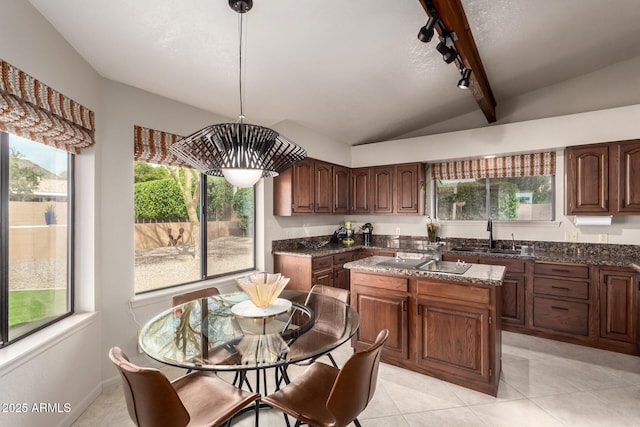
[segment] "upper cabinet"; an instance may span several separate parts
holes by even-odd
[[[388,214],[419,215],[423,210],[421,183],[424,179],[424,166],[420,163],[415,163],[358,168],[352,169],[342,166],[307,158],[281,174],[274,179],[274,215],[281,216],[312,214]]]
[[[333,170],[331,164],[306,158],[274,178],[274,215],[287,216],[303,214],[326,213],[331,213],[333,202]]]
[[[565,214],[570,215],[611,215],[640,214],[640,140],[634,140],[582,146],[568,147],[565,151],[565,185],[566,197]]]

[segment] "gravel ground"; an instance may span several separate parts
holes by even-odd
[[[193,245],[184,245],[176,247],[165,247],[135,251],[135,276],[136,292],[183,283],[200,279],[200,259],[193,258],[194,249]],[[66,263],[47,259],[37,259],[39,260],[13,261],[9,264],[10,289],[32,289],[55,288],[65,289],[66,285]],[[253,267],[253,255],[252,251],[253,239],[241,237],[224,237],[208,242],[208,275],[215,275],[237,270]]]

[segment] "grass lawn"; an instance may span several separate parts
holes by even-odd
[[[67,309],[67,289],[38,289],[36,290],[17,290],[9,291],[9,327],[40,320],[51,317],[55,317],[66,313]]]

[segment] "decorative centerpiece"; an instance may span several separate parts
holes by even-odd
[[[236,279],[239,287],[246,293],[253,304],[257,307],[267,307],[273,304],[288,283],[290,279],[282,276],[280,273],[275,274],[263,273],[260,273]]]

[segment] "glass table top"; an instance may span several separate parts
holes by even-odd
[[[232,309],[236,304],[247,304],[248,298],[244,292],[231,293],[195,300],[176,306],[157,315],[144,326],[139,337],[139,345],[148,356],[165,364],[192,369],[217,370],[240,370],[265,368],[314,358],[329,352],[345,342],[355,334],[359,325],[358,315],[352,307],[336,299],[320,294],[284,290],[279,298],[292,302],[290,308],[277,315],[249,317],[235,315]]]

